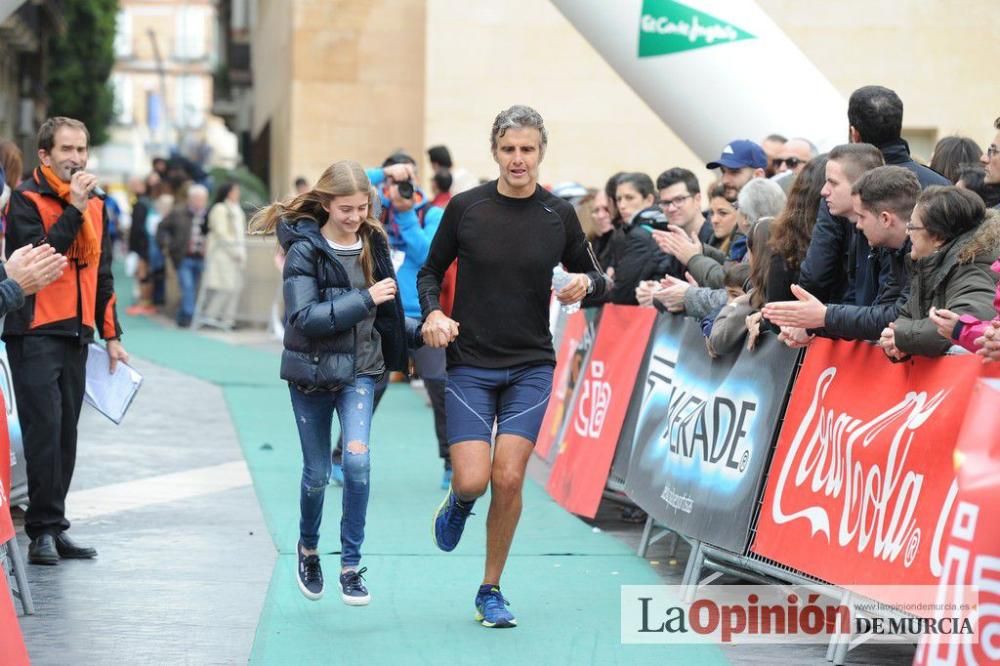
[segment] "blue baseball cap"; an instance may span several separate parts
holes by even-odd
[[[706,164],[706,169],[714,169],[722,167],[737,169],[748,167],[765,169],[768,163],[767,157],[762,147],[753,141],[747,140],[734,140],[724,147],[718,160]]]

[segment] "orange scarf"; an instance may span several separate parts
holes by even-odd
[[[89,205],[83,213],[83,222],[77,235],[65,256],[70,259],[75,259],[87,265],[96,264],[99,260],[101,248],[99,239],[96,232],[96,227],[91,217]],[[61,180],[50,167],[42,165],[40,170],[50,186],[62,200],[70,204],[70,183]]]

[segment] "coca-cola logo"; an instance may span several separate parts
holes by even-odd
[[[923,474],[908,464],[915,435],[942,404],[951,390],[943,389],[931,395],[922,391],[908,391],[898,403],[866,422],[825,403],[826,397],[837,373],[837,368],[829,367],[818,378],[807,410],[796,430],[778,476],[771,517],[778,526],[797,520],[808,520],[812,537],[822,533],[828,543],[832,540],[831,529],[832,518],[821,498],[836,499],[840,509],[835,542],[842,548],[852,545],[858,554],[868,552],[873,559],[894,562],[903,553],[903,565],[908,567],[916,560],[921,535],[915,516],[925,479]],[[941,566],[938,552],[942,528],[954,497],[953,489],[943,507],[935,530],[930,569],[938,576]],[[816,499],[813,504],[796,507],[788,497],[791,488],[797,498],[810,495]]]
[[[612,387],[610,383],[604,380],[606,369],[603,361],[595,360],[590,365],[590,371],[581,385],[573,426],[576,433],[581,436],[596,439],[600,437],[612,399]]]

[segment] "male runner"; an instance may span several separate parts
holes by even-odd
[[[498,586],[522,507],[521,492],[526,468],[550,394],[555,357],[547,319],[553,267],[562,262],[574,279],[556,295],[562,304],[576,303],[589,294],[600,296],[608,289],[605,277],[585,237],[573,207],[538,185],[538,169],[547,148],[547,133],[541,116],[529,107],[517,105],[501,112],[494,121],[491,137],[491,152],[499,167],[499,178],[455,196],[447,207],[418,279],[424,341],[432,347],[447,347],[446,421],[453,470],[452,487],[434,517],[434,540],[445,552],[455,549],[474,503],[491,485],[492,497],[487,520],[487,552],[484,578],[476,596],[477,619],[486,627],[512,627],[517,624]],[[443,275],[454,259],[459,260],[452,319],[442,313],[438,299]],[[496,422],[496,442],[492,460],[490,446]]]

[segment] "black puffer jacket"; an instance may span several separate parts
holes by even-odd
[[[293,223],[283,220],[277,227],[278,240],[286,254],[283,276],[283,290],[286,307],[286,322],[280,371],[281,378],[302,388],[331,390],[354,383],[355,374],[356,326],[376,307],[367,290],[358,290],[351,286],[348,274],[321,233],[317,222],[310,218],[300,218]],[[407,346],[415,347],[420,345],[418,326],[406,324],[399,298],[397,298],[377,306],[375,326],[381,337],[383,357],[387,370],[405,370],[407,366]],[[375,281],[395,276],[386,241],[376,234],[374,243]]]

